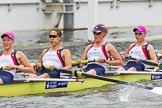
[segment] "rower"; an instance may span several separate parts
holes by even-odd
[[[44,49],[41,54],[39,60],[34,67],[37,73],[29,75],[29,78],[60,78],[60,72],[57,72],[55,68],[59,69],[63,69],[70,70],[72,69],[72,59],[71,52],[67,49],[63,48],[61,44],[62,39],[62,35],[61,30],[57,29],[54,28],[49,31],[49,41],[51,45],[51,48],[47,49]]]
[[[105,71],[106,67],[107,64],[112,65],[123,65],[123,63],[122,59],[119,54],[115,47],[110,43],[104,42],[104,39],[108,32],[107,26],[106,28],[103,24],[97,24],[92,31],[94,36],[94,43],[89,45],[85,48],[84,52],[81,57],[82,58],[75,60],[79,63],[83,60],[93,61],[95,59],[99,62],[89,62],[86,68],[83,69],[83,71],[89,73],[87,74],[100,75],[102,76],[105,75]],[[112,61],[109,60],[109,59],[111,56],[115,59]],[[80,64],[79,67],[81,66]]]
[[[137,41],[136,43],[132,43],[125,52],[122,56],[123,60],[125,60],[129,58],[130,55],[132,58],[136,58],[136,60],[130,59],[128,61],[124,66],[119,68],[119,69],[116,70],[119,71],[144,71],[145,69],[145,65],[140,61],[143,60],[151,60],[155,62],[158,62],[158,59],[157,59],[155,51],[153,46],[145,41],[145,39],[147,32],[146,28],[143,26],[140,25],[136,27],[133,30],[134,34],[135,32],[135,37]],[[158,67],[156,67],[152,70],[155,71],[159,70],[158,69]]]
[[[25,72],[34,73],[34,71],[31,64],[30,63],[25,54],[21,51],[17,51],[13,49],[13,45],[15,40],[15,37],[13,33],[9,32],[6,32],[1,35],[2,41],[3,51],[4,52],[0,53],[0,68],[1,66],[0,75],[0,84],[4,84],[13,83],[14,76],[17,70]],[[21,64],[24,66],[19,66],[19,64]]]

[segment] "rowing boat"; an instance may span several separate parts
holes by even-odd
[[[74,78],[51,79],[36,79],[38,78],[31,79],[27,78],[23,78],[18,80],[15,79],[15,81],[22,81],[24,82],[11,84],[0,85],[0,96],[7,97],[17,96],[30,95],[40,94],[49,93],[68,92],[78,91],[86,89],[99,87],[115,84],[112,82],[104,81],[91,78],[80,79]],[[129,82],[136,82],[142,80],[157,80],[162,79],[162,73],[160,72],[121,72],[112,72],[108,74],[110,76],[106,76],[112,78]]]

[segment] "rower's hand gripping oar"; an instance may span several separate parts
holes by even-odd
[[[148,65],[155,66],[159,67],[160,71],[162,68],[162,63],[159,63],[151,61],[146,60],[142,60],[139,62],[141,62]],[[130,56],[130,59],[136,60],[137,59]]]
[[[91,62],[97,62],[99,61],[95,59],[93,60],[81,60],[80,62],[76,61],[72,61],[72,65],[76,65],[83,64],[85,65]]]
[[[130,86],[134,86],[140,88],[147,89],[151,92],[157,94],[162,95],[162,88],[160,87],[151,87],[146,85],[134,83],[124,81],[120,80],[107,77],[100,76],[96,75],[88,74],[81,71],[72,71],[61,69],[56,69],[56,71],[65,73],[69,73],[73,75],[73,76],[80,77],[84,76],[87,77],[96,79],[106,81],[112,82],[120,84],[122,84]]]

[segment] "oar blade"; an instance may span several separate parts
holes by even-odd
[[[162,95],[162,87],[154,87],[151,91],[150,89],[151,92],[159,95]]]

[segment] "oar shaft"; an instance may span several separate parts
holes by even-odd
[[[100,76],[96,75],[88,74],[80,71],[76,71],[62,70],[58,70],[59,72],[68,73],[72,74],[76,76],[76,75],[79,76],[83,76],[96,79],[106,81],[112,82],[116,83],[121,84],[132,86],[137,86],[135,87],[142,88],[151,90],[154,88],[146,85],[145,85],[134,83],[132,83],[120,80],[107,77]]]
[[[155,66],[159,66],[159,63],[158,63],[151,61],[146,60],[142,60],[140,61],[148,65]],[[131,59],[136,60],[136,58],[130,57]]]
[[[88,77],[101,80],[112,82],[116,83],[121,84],[132,86],[135,86],[139,88],[150,89],[148,90],[154,89],[152,87],[140,84],[132,83],[124,81],[111,78],[101,76],[93,75],[85,73],[82,74],[86,77]]]

